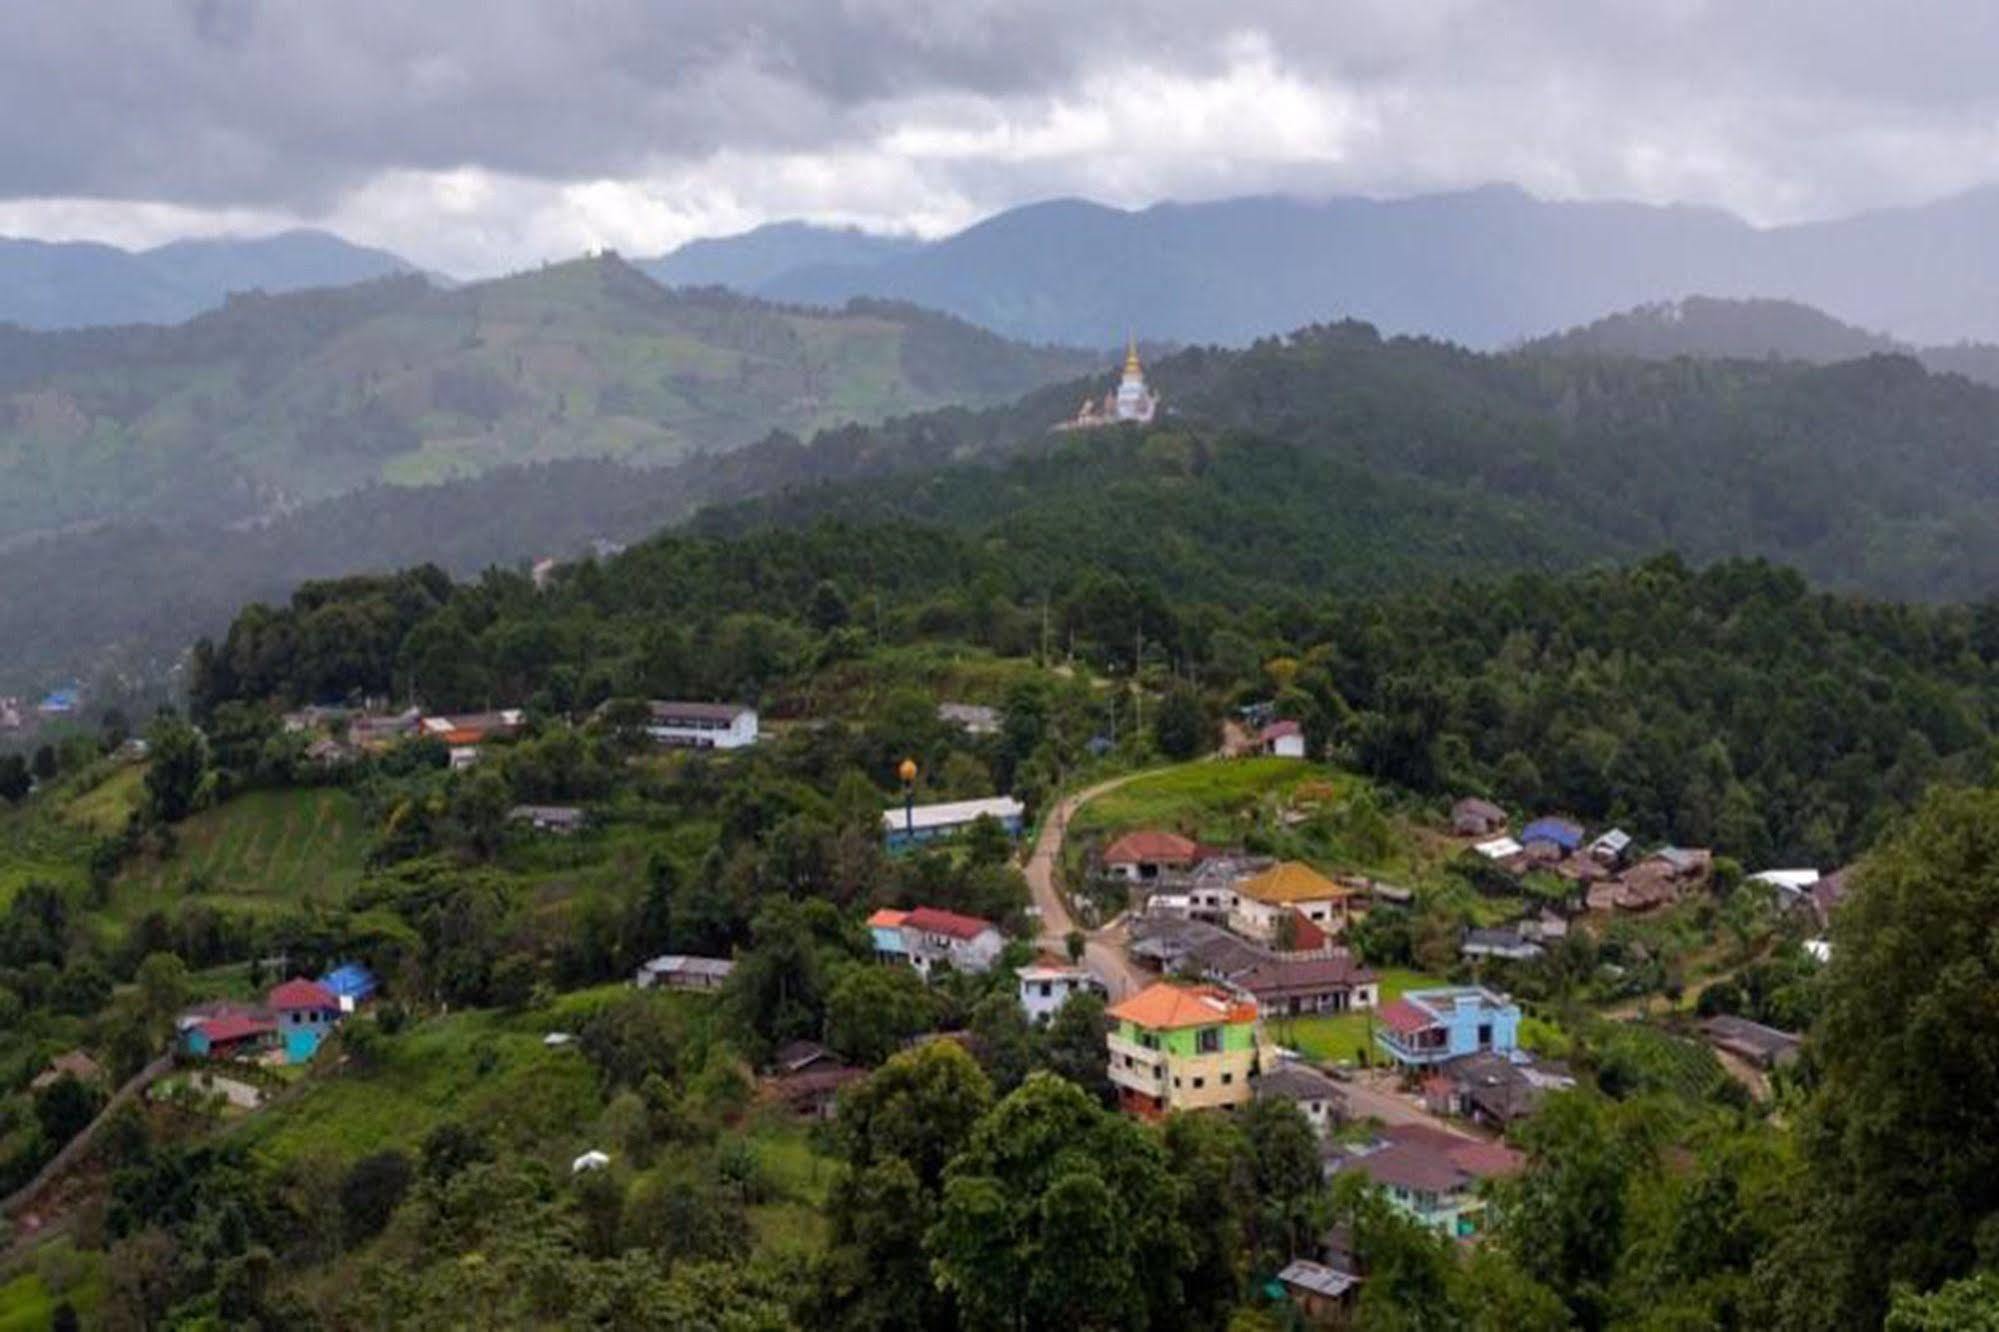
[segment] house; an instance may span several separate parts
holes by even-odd
[[[1566,938],[1570,928],[1568,920],[1561,913],[1550,908],[1545,908],[1536,916],[1524,917],[1512,927],[1522,939],[1545,943]]]
[[[72,1050],[55,1058],[31,1080],[30,1090],[40,1092],[66,1076],[89,1086],[103,1086],[108,1080],[106,1072],[96,1060],[83,1050]]]
[[[1342,1012],[1375,1008],[1379,994],[1378,978],[1345,949],[1335,949],[1314,957],[1272,956],[1228,978],[1231,984],[1251,995],[1265,1015],[1298,1015]]]
[[[1524,848],[1520,842],[1510,837],[1502,836],[1476,843],[1473,850],[1480,856],[1490,861],[1502,863],[1512,861],[1524,854]]]
[[[1103,982],[1086,968],[1044,953],[1028,965],[1016,969],[1020,1002],[1030,1024],[1053,1018],[1075,993],[1084,992],[1106,993]]]
[[[1739,1057],[1766,1071],[1794,1062],[1801,1045],[1801,1037],[1735,1015],[1717,1015],[1706,1019],[1699,1025],[1709,1044]]]
[[[1561,856],[1575,851],[1581,846],[1584,834],[1580,825],[1568,819],[1556,817],[1541,817],[1527,824],[1519,833],[1519,840],[1523,847],[1531,849],[1539,842],[1556,848],[1560,854],[1550,858],[1557,859]]]
[[[197,1021],[181,1031],[182,1048],[191,1056],[219,1059],[257,1058],[276,1045],[278,1024],[269,1017],[244,1014],[225,1014]]]
[[[1280,720],[1263,727],[1258,736],[1258,746],[1261,753],[1267,756],[1302,759],[1306,757],[1306,738],[1301,724],[1293,720]]]
[[[1157,879],[1163,872],[1189,869],[1202,857],[1202,847],[1192,840],[1168,831],[1144,829],[1124,834],[1106,848],[1101,858],[1107,874],[1129,881],[1149,881]]]
[[[441,741],[448,747],[450,767],[455,771],[468,768],[478,761],[482,748],[488,741],[511,738],[519,734],[525,726],[525,714],[517,708],[454,716],[424,716],[421,721],[421,735]]]
[[[19,699],[14,697],[0,697],[0,731],[16,731],[24,728],[23,705]]]
[[[1308,1327],[1341,1328],[1350,1326],[1355,1315],[1361,1278],[1354,1274],[1307,1259],[1295,1258],[1277,1273],[1276,1281],[1292,1304],[1298,1316]]]
[[[366,750],[376,750],[423,733],[422,715],[419,709],[411,708],[396,714],[365,714],[353,717],[348,724],[348,738],[350,743]]]
[[[1249,857],[1237,855],[1222,855],[1202,859],[1186,878],[1185,888],[1189,901],[1189,914],[1196,919],[1218,924],[1226,922],[1237,901],[1234,889],[1236,883],[1274,865],[1275,861],[1266,857]]]
[[[929,907],[919,907],[905,914],[900,929],[910,964],[926,977],[938,967],[963,972],[984,973],[997,961],[1006,941],[997,926],[983,919]]]
[[[996,734],[1000,728],[1000,717],[998,711],[992,707],[952,702],[938,704],[936,711],[938,719],[942,722],[955,727],[967,735],[980,736]]]
[[[894,851],[947,839],[963,833],[982,817],[994,819],[1010,838],[1021,834],[1025,810],[1022,803],[1010,796],[890,808],[883,812],[881,821],[887,849]]]
[[[54,717],[71,715],[77,712],[81,701],[81,692],[75,685],[53,690],[43,698],[37,706],[37,711],[43,715]]]
[[[1469,958],[1495,958],[1511,961],[1530,961],[1542,956],[1544,950],[1540,944],[1527,939],[1513,929],[1493,928],[1467,928],[1461,939],[1459,955]]]
[[[1377,1184],[1391,1205],[1420,1224],[1452,1239],[1469,1239],[1483,1229],[1485,1204],[1480,1192],[1487,1181],[1517,1174],[1525,1164],[1520,1154],[1502,1145],[1468,1138],[1424,1125],[1395,1125],[1384,1128],[1373,1142],[1357,1148],[1335,1148],[1327,1154],[1327,1175],[1355,1172]]]
[[[1374,1041],[1384,1054],[1405,1070],[1425,1069],[1446,1061],[1485,1050],[1508,1051],[1517,1048],[1520,1010],[1510,998],[1481,986],[1459,986],[1410,991],[1378,1009]]]
[[[1507,815],[1497,804],[1477,797],[1467,797],[1456,801],[1451,812],[1452,828],[1456,835],[1483,838],[1490,838],[1504,831],[1508,823]]]
[[[1565,1066],[1540,1059],[1524,1051],[1485,1051],[1449,1061],[1424,1081],[1425,1106],[1436,1114],[1462,1116],[1499,1129],[1534,1113],[1548,1092],[1573,1088],[1576,1082]]]
[[[272,1015],[286,1063],[307,1063],[343,1016],[340,1000],[331,989],[319,982],[302,978],[295,978],[273,988],[267,998],[267,1006]]]
[[[1328,1138],[1348,1116],[1348,1104],[1346,1094],[1333,1079],[1306,1064],[1286,1059],[1258,1076],[1253,1083],[1253,1097],[1257,1101],[1282,1100],[1295,1104],[1322,1140]]]
[[[733,750],[755,745],[759,738],[759,719],[755,709],[743,705],[655,700],[648,703],[647,734],[655,743],[670,747],[702,749]]]
[[[1161,981],[1109,1008],[1107,1016],[1115,1024],[1107,1036],[1109,1077],[1118,1090],[1122,1109],[1147,1118],[1171,1111],[1210,1108],[1233,1108],[1247,1103],[1253,1095],[1252,1078],[1259,1066],[1260,1025],[1255,1003],[1212,985],[1182,986]]]
[[[866,922],[871,934],[875,953],[879,960],[909,962],[909,951],[902,932],[902,926],[909,912],[890,908],[881,908],[872,913]]]
[[[1614,828],[1603,833],[1589,843],[1586,853],[1590,860],[1601,866],[1614,869],[1622,864],[1632,845],[1631,835],[1620,829]]]
[[[331,737],[321,737],[308,745],[304,752],[304,757],[308,763],[323,769],[335,768],[352,761],[358,757],[358,751],[352,746]]]
[[[1664,865],[1674,880],[1686,883],[1704,882],[1712,873],[1713,853],[1706,848],[1685,848],[1669,846],[1653,854],[1648,860]]]
[[[586,824],[586,815],[582,809],[570,806],[532,805],[523,804],[512,807],[507,816],[510,822],[528,824],[534,831],[566,836],[581,830]]]
[[[1352,892],[1300,861],[1287,861],[1234,883],[1230,890],[1233,898],[1229,911],[1229,925],[1244,935],[1264,941],[1275,941],[1281,928],[1280,922],[1294,913],[1329,932],[1335,932],[1346,925]]]
[[[1766,870],[1749,875],[1748,881],[1772,889],[1774,898],[1780,908],[1810,907],[1810,891],[1819,881],[1822,875],[1815,868]]]
[[[357,963],[348,963],[337,967],[320,978],[320,983],[332,993],[343,1013],[351,1013],[374,997],[378,989],[377,979],[367,967]]]
[[[867,1077],[866,1070],[849,1065],[818,1044],[807,1041],[793,1041],[779,1048],[773,1058],[769,1072],[760,1082],[760,1092],[765,1098],[784,1105],[802,1119],[829,1120],[835,1117],[838,1094],[844,1087]]]
[[[687,955],[663,955],[640,965],[634,983],[637,988],[662,987],[681,990],[712,991],[721,990],[734,970],[734,962],[727,959]]]

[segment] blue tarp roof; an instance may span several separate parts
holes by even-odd
[[[1574,823],[1566,819],[1547,817],[1531,821],[1520,833],[1519,840],[1524,844],[1536,841],[1550,842],[1566,850],[1575,850],[1582,842],[1582,830]]]
[[[377,987],[377,980],[365,966],[349,963],[336,968],[321,978],[321,982],[338,997],[364,998],[374,993]]]

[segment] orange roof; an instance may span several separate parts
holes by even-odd
[[[888,908],[883,908],[875,911],[867,920],[868,927],[900,928],[909,912]]]
[[[1351,892],[1302,862],[1286,861],[1235,885],[1234,890],[1237,894],[1271,905],[1284,905],[1308,901],[1338,900],[1350,896]]]
[[[1255,1002],[1241,1000],[1216,987],[1208,985],[1177,985],[1160,981],[1108,1009],[1108,1016],[1152,1030],[1165,1030],[1211,1025],[1218,1022],[1237,1023],[1254,1021],[1257,1015]]]
[[[1200,846],[1192,840],[1171,832],[1153,829],[1143,829],[1128,833],[1114,841],[1104,852],[1103,859],[1107,864],[1146,863],[1183,864],[1195,860],[1200,855]]]
[[[473,728],[459,728],[446,731],[442,738],[447,745],[457,747],[481,745],[488,734],[483,729]]]

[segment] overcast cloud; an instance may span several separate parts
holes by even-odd
[[[1836,0],[1087,0],[160,0],[10,0],[0,7],[0,233],[146,244],[185,234],[320,225],[461,276],[490,273],[607,244],[636,255],[794,215],[934,235],[1021,201],[1071,193],[1123,205],[1269,191],[1395,195],[1509,180],[1543,196],[1710,203],[1770,223],[1925,200],[1999,179],[1999,5]]]

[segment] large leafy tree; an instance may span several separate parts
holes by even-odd
[[[1895,1283],[1926,1291],[1967,1273],[1980,1234],[1999,1230],[1999,1140],[1990,1116],[1999,1099],[1999,789],[1935,793],[1855,873],[1850,897],[1833,922],[1833,958],[1825,976],[1824,1008],[1810,1048],[1819,1086],[1799,1127],[1810,1176],[1804,1192],[1812,1220],[1775,1249],[1765,1268],[1766,1281],[1784,1292],[1781,1316],[1789,1325],[1833,1328],[1878,1326]]]

